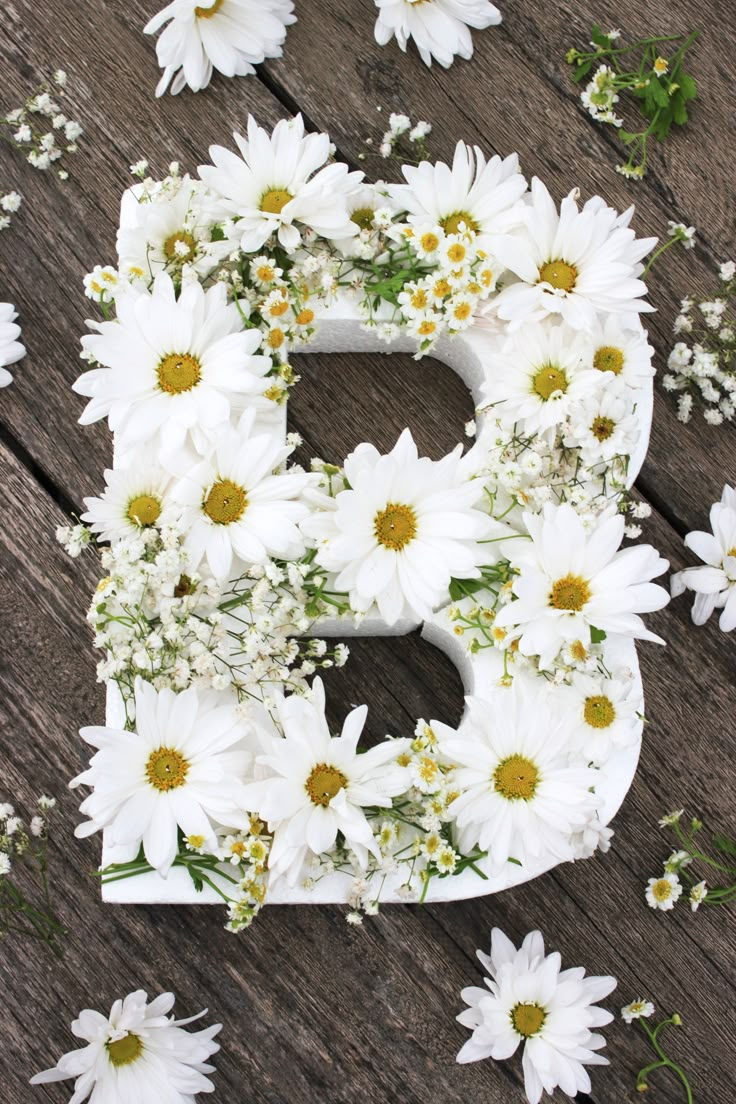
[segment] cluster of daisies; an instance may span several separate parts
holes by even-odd
[[[235,152],[216,145],[195,180],[174,167],[161,183],[142,177],[123,198],[117,264],[97,267],[84,283],[104,316],[82,340],[86,369],[74,389],[89,400],[80,421],[107,419],[114,436],[115,461],[78,524],[58,534],[73,555],[100,542],[103,574],[88,615],[103,657],[98,677],[111,685],[108,726],[81,733],[97,751],[74,784],[89,787],[80,834],[104,831],[108,879],[154,870],[167,879],[175,868],[227,898],[232,929],[249,922],[267,893],[318,890],[321,899],[347,901],[356,923],[383,899],[423,899],[445,878],[488,879],[492,889],[609,846],[603,795],[637,762],[643,707],[633,638],[656,640],[639,615],[663,607],[668,593],[652,581],[668,567],[651,546],[619,547],[648,509],[626,496],[647,441],[652,367],[640,314],[647,310],[642,260],[654,242],[635,238],[629,220],[594,198],[581,206],[574,192],[558,208],[539,180],[528,187],[514,155],[503,160],[459,144],[452,162],[405,167],[402,184],[371,184],[330,157],[329,136],[306,133],[299,117],[267,133],[252,119]],[[481,366],[477,439],[436,462],[420,455],[408,429],[385,455],[363,442],[346,459],[314,460],[308,471],[290,460],[300,438],[285,431],[285,399],[298,378],[289,356],[334,327],[424,354],[460,342]],[[434,719],[363,750],[364,705],[349,713],[338,736],[328,727],[322,673],[345,662],[349,650],[324,638],[382,626],[402,631],[423,621],[476,667],[474,694],[458,730]]]
[[[257,65],[268,59],[281,57],[288,27],[296,22],[293,0],[172,0],[148,22],[144,29],[146,34],[160,34],[156,46],[157,58],[163,73],[155,92],[160,97],[170,90],[175,95],[188,86],[195,93],[209,86],[214,70],[226,77],[252,75]],[[412,38],[422,59],[429,67],[434,60],[448,68],[456,56],[469,60],[473,52],[471,29],[483,29],[501,23],[501,14],[489,0],[375,0],[378,14],[375,30],[376,43],[383,46],[394,38],[403,52]]]

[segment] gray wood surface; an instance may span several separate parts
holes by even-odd
[[[504,3],[504,26],[475,35],[476,56],[446,72],[373,42],[374,6],[367,0],[300,0],[283,59],[263,67],[258,78],[214,82],[205,93],[154,101],[157,71],[152,44],[140,30],[162,1],[13,0],[0,28],[6,110],[59,64],[70,72],[72,111],[87,131],[67,186],[56,187],[10,153],[3,157],[0,190],[21,190],[25,205],[0,240],[0,298],[17,303],[28,350],[11,388],[1,393],[2,605],[0,792],[23,806],[43,791],[59,795],[61,808],[52,854],[60,908],[73,933],[61,965],[39,947],[7,941],[0,951],[0,1100],[5,1104],[68,1100],[65,1085],[32,1091],[26,1079],[74,1044],[66,1026],[79,1007],[103,1007],[131,988],[175,989],[183,1016],[206,1006],[224,1025],[215,1099],[225,1104],[395,1104],[500,1104],[523,1099],[518,1063],[454,1065],[466,1032],[454,1023],[461,986],[478,981],[474,948],[487,946],[494,923],[516,938],[538,925],[567,964],[620,977],[611,1008],[646,993],[662,1011],[680,1011],[686,1025],[671,1047],[687,1064],[699,1104],[734,1099],[734,931],[727,911],[653,913],[643,902],[643,884],[659,870],[667,845],[655,825],[660,814],[678,805],[733,834],[734,642],[716,628],[694,629],[685,598],[650,620],[669,647],[641,646],[649,718],[640,770],[618,818],[612,853],[559,869],[523,888],[488,899],[435,907],[392,907],[360,929],[349,928],[339,908],[267,908],[250,931],[238,938],[224,933],[219,909],[103,908],[89,873],[97,858],[96,844],[73,839],[78,799],[64,789],[83,759],[77,728],[104,713],[84,611],[94,582],[88,563],[68,560],[53,540],[53,529],[100,484],[111,449],[107,428],[77,426],[81,402],[71,391],[87,309],[80,281],[94,263],[112,259],[118,202],[132,162],[145,155],[158,173],[175,157],[190,171],[252,111],[265,125],[300,108],[311,126],[330,130],[341,154],[355,164],[369,136],[376,144],[391,109],[433,122],[433,153],[447,157],[458,138],[479,142],[488,152],[518,150],[526,173],[542,175],[558,197],[576,185],[623,208],[636,201],[639,233],[664,233],[668,217],[699,227],[698,249],[671,253],[656,275],[651,333],[661,371],[678,300],[689,291],[708,289],[716,261],[734,256],[732,4],[727,0],[537,4],[530,0]],[[563,59],[569,45],[583,45],[594,18],[632,35],[704,29],[692,63],[702,91],[690,128],[654,154],[646,182],[631,185],[612,171],[621,155],[614,137],[584,115]],[[363,438],[387,448],[407,422],[428,454],[439,457],[457,440],[472,404],[457,380],[437,363],[344,355],[307,361],[289,415],[313,452],[339,458]],[[651,450],[637,487],[656,510],[644,533],[678,569],[687,562],[681,536],[705,524],[709,505],[736,476],[734,428],[682,427],[657,385]],[[462,707],[459,678],[432,647],[411,639],[355,643],[348,667],[329,676],[329,695],[337,721],[354,701],[370,700],[370,734],[406,731],[419,714],[456,720]],[[635,1101],[634,1073],[648,1058],[639,1034],[618,1021],[608,1031],[611,1067],[593,1072],[595,1104]],[[650,1098],[663,1104],[680,1100],[675,1083],[653,1079]],[[396,169],[370,153],[361,164],[374,179]]]

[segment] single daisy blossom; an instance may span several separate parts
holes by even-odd
[[[588,331],[588,338],[592,352],[592,367],[602,373],[609,373],[624,381],[629,387],[636,389],[646,385],[655,373],[652,361],[654,350],[649,344],[646,331],[637,316],[626,318],[617,314],[607,314],[598,318],[592,330]]]
[[[631,389],[618,377],[613,378],[595,373],[593,389],[580,397],[579,401],[571,403],[569,414],[569,425],[565,437],[565,445],[579,448],[582,461],[590,466],[602,463],[608,464],[615,458],[621,458],[622,462],[633,453],[640,434],[640,422],[636,415]]]
[[[631,1024],[635,1019],[651,1017],[654,1013],[655,1009],[653,1003],[642,998],[639,998],[621,1009],[621,1016],[627,1024]]]
[[[14,364],[25,355],[26,349],[18,339],[21,335],[21,330],[15,321],[17,313],[13,305],[6,303],[0,303],[0,388],[8,386],[13,380],[12,374],[8,371],[6,366]]]
[[[719,625],[722,631],[727,632],[736,628],[736,491],[727,485],[724,489],[721,501],[711,506],[710,519],[712,532],[694,531],[686,534],[684,544],[704,561],[704,566],[689,567],[671,577],[671,590],[673,597],[677,597],[687,589],[692,590],[696,595],[691,614],[693,622],[697,625],[703,625],[717,608],[721,610]]]
[[[190,442],[198,452],[205,452],[219,429],[229,421],[232,412],[242,410],[246,402],[270,405],[261,396],[268,383],[264,378],[271,366],[270,358],[254,354],[261,340],[258,329],[244,331],[237,305],[227,302],[227,289],[220,282],[206,291],[198,282],[185,285],[178,298],[169,274],[158,273],[151,292],[130,293],[117,299],[118,320],[91,324],[97,332],[83,337],[83,349],[102,366],[86,372],[73,384],[74,391],[91,399],[79,420],[85,425],[106,417],[122,449],[154,440],[161,456],[172,456]]]
[[[375,0],[379,13],[374,32],[377,43],[383,47],[395,36],[399,48],[405,53],[409,39],[413,38],[421,58],[430,67],[433,59],[447,69],[456,55],[467,60],[472,56],[473,46],[470,28],[481,29],[500,24],[502,17],[498,9],[488,0]]]
[[[293,0],[173,0],[144,26],[144,34],[155,34],[165,27],[156,45],[158,63],[165,70],[156,89],[156,97],[164,95],[170,85],[172,94],[177,94],[187,85],[196,93],[210,84],[213,68],[227,77],[251,75],[255,72],[254,66],[269,58],[281,57],[287,26],[295,22]]]
[[[651,908],[664,911],[671,910],[683,892],[683,888],[676,873],[672,872],[665,872],[660,878],[649,878],[645,894],[647,902]]]
[[[253,757],[242,744],[244,732],[230,700],[216,691],[198,691],[194,686],[177,695],[167,688],[157,692],[150,683],[137,678],[135,688],[135,731],[96,726],[81,729],[80,736],[98,750],[87,769],[70,783],[70,787],[92,786],[92,793],[82,803],[79,810],[91,819],[77,827],[74,834],[82,839],[104,828],[109,844],[125,850],[128,861],[136,856],[141,845],[148,863],[166,877],[178,851],[178,828],[187,836],[202,836],[209,851],[217,849],[216,823],[245,828],[250,823],[244,811],[244,777]]]
[[[617,983],[614,977],[585,977],[584,968],[561,970],[561,957],[558,951],[545,956],[543,937],[538,930],[527,935],[518,950],[503,932],[494,927],[490,955],[477,951],[478,958],[490,976],[484,979],[487,988],[468,987],[461,992],[462,999],[470,1006],[457,1017],[457,1021],[474,1032],[458,1053],[457,1062],[465,1063],[488,1058],[502,1060],[511,1057],[521,1044],[525,1090],[529,1104],[538,1104],[544,1092],[552,1094],[558,1086],[570,1096],[591,1091],[591,1082],[585,1065],[607,1065],[609,1060],[597,1053],[605,1044],[604,1038],[594,1030],[611,1022],[614,1017],[595,1003],[611,994]]]
[[[139,1104],[193,1104],[195,1094],[213,1092],[215,1086],[208,1076],[215,1069],[207,1062],[221,1047],[212,1040],[222,1029],[220,1023],[191,1033],[182,1029],[207,1014],[207,1009],[187,1020],[176,1020],[168,1015],[176,1000],[172,993],[161,994],[149,1003],[147,993],[139,990],[115,1001],[107,1017],[91,1009],[83,1010],[71,1027],[73,1034],[88,1045],[62,1055],[56,1066],[31,1078],[31,1085],[46,1084],[75,1078],[75,1090],[71,1104],[82,1104],[90,1097],[97,1104],[112,1104],[124,1100],[134,1100]]]
[[[707,882],[704,880],[694,885],[690,888],[689,898],[691,910],[693,912],[697,911],[701,903],[705,900],[707,893]]]
[[[177,516],[177,507],[172,503],[169,493],[173,478],[151,458],[143,456],[137,459],[127,467],[105,470],[105,489],[100,497],[88,497],[83,500],[87,511],[79,517],[98,535],[98,540],[111,542],[140,533],[140,529],[153,527],[160,528],[175,523]]]
[[[358,743],[366,720],[367,706],[356,708],[346,718],[340,736],[331,736],[325,716],[325,698],[322,680],[315,678],[310,699],[294,695],[278,700],[276,707],[279,728],[260,732],[264,752],[256,758],[262,777],[246,787],[246,806],[267,822],[274,835],[268,864],[273,878],[284,876],[293,885],[310,851],[315,856],[333,848],[339,834],[365,868],[370,853],[380,860],[380,845],[365,814],[365,807],[391,807],[392,798],[407,788],[406,770],[397,764],[397,757],[411,745],[409,739],[389,740],[359,754]]]
[[[563,694],[566,700],[569,731],[572,744],[583,760],[599,765],[605,762],[614,749],[633,745],[638,740],[640,719],[643,703],[640,692],[633,678],[621,678],[573,673],[569,687],[561,687],[558,693]]]
[[[342,163],[327,163],[330,155],[330,140],[327,134],[305,134],[301,114],[289,120],[281,120],[270,135],[249,116],[247,139],[236,132],[234,138],[241,156],[219,146],[209,147],[213,165],[199,166],[200,177],[219,198],[224,213],[237,219],[234,232],[244,253],[257,253],[274,234],[287,252],[294,252],[302,242],[302,234],[306,228],[331,241],[354,237],[360,229],[347,212],[347,197],[362,184],[363,172],[352,172]]]

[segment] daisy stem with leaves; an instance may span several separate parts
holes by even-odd
[[[32,818],[28,832],[11,805],[0,805],[0,939],[13,934],[41,940],[58,959],[64,955],[59,941],[67,932],[55,914],[52,903],[48,874],[48,814],[55,805],[54,799],[43,797],[39,801],[39,813]],[[16,882],[13,872],[23,869],[29,880],[36,883],[41,898],[32,900]]]
[[[715,859],[695,845],[695,836],[703,827],[703,821],[693,817],[688,830],[683,830],[680,814],[673,814],[669,817],[663,818],[664,826],[671,828],[682,849],[671,858],[681,860],[677,865],[677,873],[691,885],[690,900],[693,911],[701,904],[726,904],[736,898],[736,840],[719,833],[712,833],[710,845],[722,855],[731,858],[731,862]],[[707,889],[705,881],[697,881],[690,871],[689,866],[693,861],[704,865],[728,878],[728,884]]]
[[[676,1013],[664,1020],[651,1029],[644,1018],[637,1017],[637,1022],[649,1041],[652,1048],[657,1056],[656,1060],[640,1069],[637,1078],[636,1087],[638,1092],[645,1092],[649,1089],[648,1078],[653,1072],[662,1069],[667,1069],[680,1079],[685,1090],[687,1104],[693,1104],[693,1094],[687,1075],[681,1066],[670,1059],[664,1051],[660,1038],[660,1034],[664,1028],[671,1026],[681,1026],[683,1019]]]

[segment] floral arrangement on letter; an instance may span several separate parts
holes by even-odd
[[[640,616],[665,605],[668,593],[651,581],[668,567],[651,546],[619,547],[649,510],[628,495],[646,447],[651,406],[651,352],[639,315],[647,310],[641,260],[655,243],[635,238],[629,220],[595,197],[581,206],[574,191],[557,206],[540,180],[527,184],[514,155],[501,160],[459,143],[452,163],[406,166],[401,184],[372,184],[331,158],[327,134],[306,134],[299,116],[267,133],[252,118],[235,151],[214,145],[197,179],[177,174],[138,183],[123,198],[117,266],[98,267],[85,283],[104,316],[83,340],[84,371],[74,388],[89,400],[80,421],[109,420],[116,456],[98,496],[87,498],[82,523],[59,533],[72,555],[99,541],[102,577],[88,612],[109,693],[107,726],[81,730],[96,754],[73,784],[88,787],[80,836],[103,830],[106,894],[124,890],[122,899],[191,899],[192,887],[227,901],[231,930],[248,924],[264,900],[346,901],[356,923],[382,900],[445,899],[493,891],[609,845],[608,823],[630,785],[639,751],[643,702],[633,639],[657,640]],[[363,442],[346,459],[314,460],[308,472],[289,461],[299,438],[284,429],[285,400],[298,379],[289,354],[308,348],[414,348],[417,357],[434,352],[464,373],[479,406],[475,443],[435,461],[420,456],[408,429],[385,456]],[[325,721],[325,687],[315,674],[347,661],[348,648],[327,638],[377,630],[403,632],[424,621],[426,634],[463,667],[469,706],[458,730],[434,719],[365,750],[359,745],[367,707],[353,709],[336,735]]]

